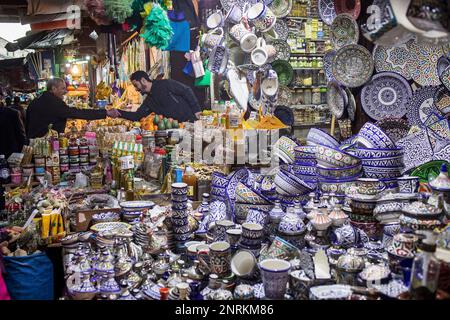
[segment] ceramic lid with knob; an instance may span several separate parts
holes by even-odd
[[[446,191],[446,192],[450,191],[450,176],[449,178],[447,167],[445,163],[441,166],[440,174],[437,177],[428,183],[433,190],[440,191]]]
[[[337,266],[338,268],[348,272],[359,272],[363,270],[365,266],[365,262],[363,258],[359,256],[347,252],[345,255],[340,256],[337,262]]]

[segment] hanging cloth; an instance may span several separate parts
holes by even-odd
[[[173,35],[169,44],[164,50],[168,51],[172,51],[187,52],[190,50],[190,29],[188,21],[186,20],[183,12],[169,11],[168,14],[169,20],[173,31]]]

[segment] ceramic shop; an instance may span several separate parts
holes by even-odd
[[[0,277],[9,299],[116,300],[438,300],[450,299],[450,74],[450,10],[443,1],[389,0],[357,1],[333,0],[258,0],[182,1],[107,0],[82,2],[96,36],[95,51],[87,63],[89,79],[86,86],[90,100],[80,107],[135,112],[145,100],[128,77],[135,71],[144,70],[152,80],[174,79],[190,87],[202,108],[195,121],[182,121],[151,110],[138,121],[108,118],[103,120],[68,120],[63,134],[50,127],[46,136],[34,139],[19,153],[0,158],[1,181],[5,191],[5,208],[0,211],[0,251],[5,272]],[[40,282],[30,281],[24,262],[39,271]],[[371,4],[380,10],[377,20],[367,12]],[[82,57],[86,54],[80,47],[73,52]]]

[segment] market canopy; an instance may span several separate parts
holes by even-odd
[[[16,42],[9,43],[4,47],[10,52],[18,50],[29,49],[39,49],[52,48],[56,46],[67,45],[71,44],[75,41],[74,32],[73,30],[65,29],[58,29],[60,30],[47,31],[43,31],[31,34],[27,36],[17,39]]]

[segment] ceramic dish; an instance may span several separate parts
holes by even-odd
[[[119,230],[126,229],[130,229],[132,225],[122,222],[107,222],[103,223],[99,223],[89,228],[93,231],[98,233],[101,232],[116,232]]]
[[[270,44],[274,46],[276,50],[276,54],[274,58],[274,60],[284,60],[289,61],[291,54],[291,48],[287,42],[283,40],[278,39],[274,39],[269,42]]]
[[[362,46],[354,44],[351,44],[339,49],[333,61],[332,72],[335,79],[343,85],[351,88],[360,86],[367,82],[372,75],[373,69],[373,60],[370,52]]]
[[[275,60],[272,64],[273,71],[274,69],[278,76],[279,85],[283,86],[287,86],[292,82],[294,74],[293,68],[289,62],[284,60]]]
[[[336,16],[336,12],[334,4],[334,0],[319,0],[318,3],[318,9],[320,18],[322,19],[325,24],[330,25],[331,25]]]
[[[346,100],[346,94],[344,90],[337,81],[329,81],[327,87],[327,102],[330,110],[333,115],[339,120],[343,115],[345,110],[345,106],[347,105]]]
[[[126,202],[121,202],[120,205],[122,209],[136,211],[146,209],[150,209],[154,207],[155,205],[155,203],[151,201],[124,201]]]
[[[273,0],[269,6],[269,7],[277,18],[283,18],[287,16],[288,16],[292,9],[293,4],[293,0]],[[279,19],[277,19],[278,23]]]
[[[328,82],[329,81],[334,80],[334,77],[332,71],[332,66],[334,58],[336,55],[336,50],[330,50],[326,52],[323,59],[323,68]],[[329,0],[331,1],[333,0]]]
[[[412,90],[406,79],[399,75],[393,72],[384,72],[376,74],[372,77],[371,81],[366,84],[361,91],[361,103],[364,110],[368,116],[375,120],[379,120],[386,117],[392,117],[401,118],[406,114],[407,110],[406,106],[409,98],[412,96]]]
[[[430,114],[434,113],[439,114],[439,110],[436,107],[434,103],[434,99],[436,92],[440,87],[434,86],[426,86],[420,88],[415,91],[408,101],[407,106],[408,111],[406,116],[410,125],[415,125],[420,126],[424,124]]]
[[[437,62],[437,71],[439,78],[445,70],[449,67],[450,67],[450,59],[449,59],[444,55],[440,57]]]
[[[407,136],[410,127],[408,123],[405,119],[398,118],[386,117],[376,122],[375,124],[379,127],[395,142]]]
[[[383,130],[374,124],[367,121],[360,130],[358,136],[358,140],[357,138],[358,143],[367,148],[373,148],[390,149],[395,148],[395,144]]]
[[[436,86],[440,84],[440,81],[436,66],[439,59],[442,55],[444,53],[442,47],[438,46],[434,46],[427,44],[419,44],[418,42],[414,42],[410,47],[411,53],[411,76],[413,80],[417,83],[422,86]]]
[[[327,285],[311,287],[310,290],[310,300],[345,300],[349,299],[352,293],[350,286],[346,285],[341,285],[338,284],[334,285]]]
[[[409,81],[411,78],[411,66],[412,64],[411,59],[410,46],[416,40],[412,39],[406,43],[388,47],[380,45],[376,46],[373,51],[373,55],[375,66],[376,72],[395,72],[399,74]]]
[[[343,13],[336,16],[332,23],[330,31],[330,37],[334,47],[337,50],[347,45],[354,44],[358,43],[359,35],[359,29],[357,24],[355,20],[349,14]]]
[[[441,113],[445,115],[445,114],[450,113],[450,90],[444,87],[440,87],[440,88],[436,90],[436,91],[434,99],[434,103],[437,108]]]
[[[443,71],[439,78],[442,83],[449,92],[450,90],[450,66]]]

